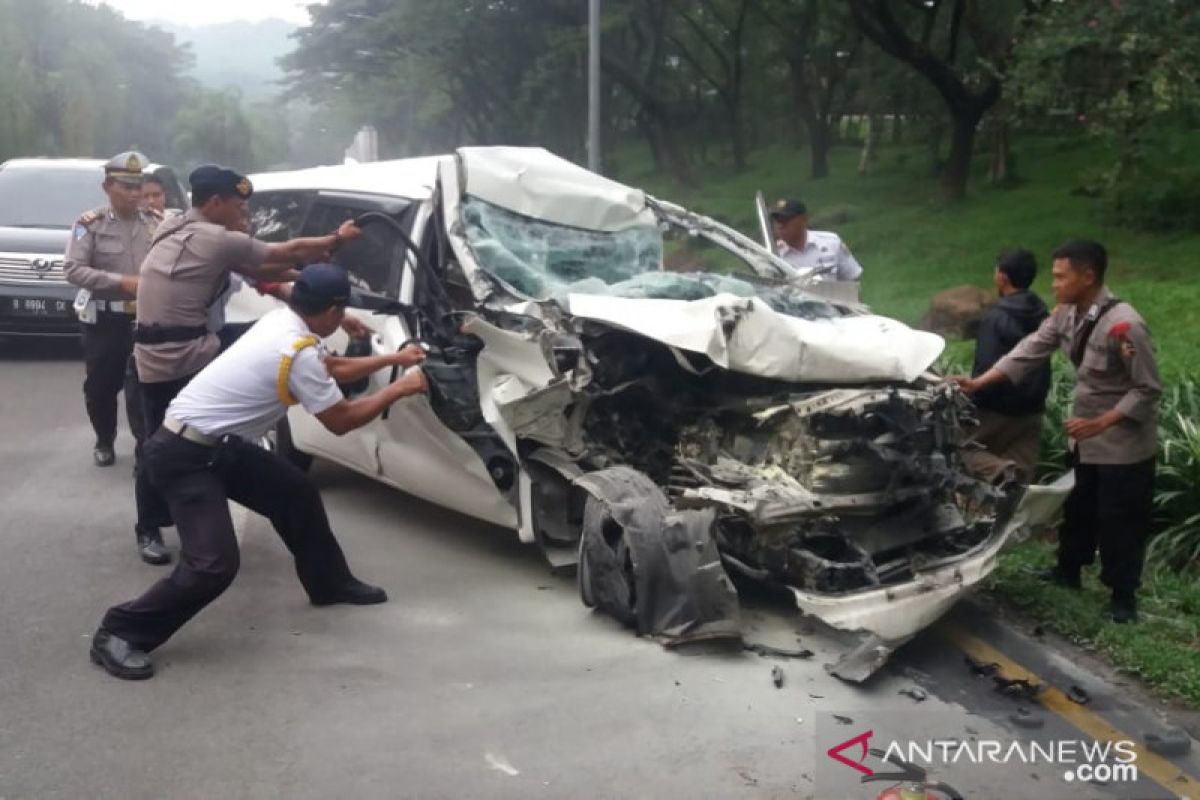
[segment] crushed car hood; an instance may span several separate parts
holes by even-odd
[[[569,298],[570,314],[631,331],[669,346],[705,355],[720,367],[743,373],[790,381],[841,383],[865,381],[913,381],[931,366],[944,349],[944,340],[935,334],[913,330],[898,322],[880,316],[864,315],[808,320],[776,312],[759,298],[723,294],[699,300],[633,299],[572,293]]]

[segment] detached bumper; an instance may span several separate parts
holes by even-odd
[[[829,669],[832,673],[847,680],[860,681],[867,677],[886,660],[888,654],[944,615],[963,594],[993,572],[1000,553],[1009,542],[1022,540],[1030,530],[1053,519],[1074,485],[1074,474],[1069,472],[1053,484],[1029,486],[1010,518],[974,550],[952,561],[919,571],[910,582],[844,595],[825,595],[792,588],[798,608],[836,629],[862,633],[862,643]]]

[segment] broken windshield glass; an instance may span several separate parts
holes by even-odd
[[[571,287],[585,281],[607,287],[631,279],[643,273],[662,270],[663,238],[658,228],[652,225],[636,226],[617,232],[602,232],[553,224],[517,214],[473,197],[468,197],[462,206],[468,242],[483,269],[525,295],[540,300],[550,299],[577,290]]]
[[[556,300],[565,306],[569,294],[603,295],[635,299],[699,300],[722,294],[760,298],[778,312],[810,320],[840,316],[839,309],[788,284],[767,283],[755,277],[738,257],[698,234],[667,221],[608,233],[560,225],[518,214],[474,197],[467,197],[462,205],[467,239],[481,268],[525,296],[540,300]]]

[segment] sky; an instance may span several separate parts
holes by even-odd
[[[184,25],[203,25],[240,20],[255,21],[270,18],[281,18],[300,25],[308,22],[307,5],[320,0],[91,0],[95,4],[102,2],[116,9],[131,19],[164,21]]]

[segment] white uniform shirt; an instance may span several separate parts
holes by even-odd
[[[250,440],[259,439],[286,414],[287,408],[279,397],[278,382],[281,361],[287,357],[293,358],[287,386],[291,394],[310,413],[317,416],[343,400],[343,395],[323,364],[326,352],[320,344],[296,352],[294,346],[297,341],[314,335],[299,316],[288,307],[269,312],[226,351],[201,371],[168,406],[167,415],[214,438],[231,433]]]
[[[836,233],[825,231],[808,230],[804,249],[794,249],[784,242],[778,242],[778,255],[803,273],[813,275],[817,280],[834,281],[858,281],[861,277],[863,269],[853,256],[846,245]]]

